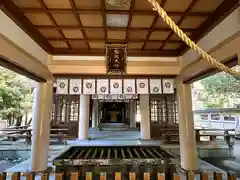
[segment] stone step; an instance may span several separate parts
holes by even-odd
[[[123,123],[101,123],[100,125],[99,123],[99,127],[119,127],[117,128],[122,127],[127,127],[129,126]]]

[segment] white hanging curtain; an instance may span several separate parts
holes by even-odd
[[[162,84],[163,82],[163,93],[168,94],[173,94],[174,92],[174,79],[163,79],[162,82],[163,80]]]
[[[56,82],[57,87],[56,92],[56,94],[68,94],[68,79],[57,79]]]
[[[95,94],[96,93],[95,84],[95,79],[84,79],[83,82],[83,94]]]
[[[82,79],[70,79],[69,92],[69,94],[81,94],[82,92]]]
[[[109,94],[109,80],[107,79],[98,79],[97,82],[97,94]]]
[[[136,92],[135,83],[135,79],[124,79],[124,92],[122,93],[127,94],[135,94]]]
[[[110,79],[110,93],[113,94],[122,94],[122,79]]]
[[[161,80],[162,79],[150,79],[150,93],[153,94],[161,94],[162,93]]]
[[[148,94],[149,92],[148,79],[137,79],[137,93],[140,94]]]

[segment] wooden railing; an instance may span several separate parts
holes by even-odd
[[[96,180],[94,179],[107,180],[107,176],[106,172],[101,172],[98,177],[94,176],[92,172],[88,172],[83,176],[81,176],[81,174],[77,172],[71,172],[67,179],[72,180],[79,180],[79,178],[87,180]],[[201,172],[200,175],[200,180],[206,180],[210,179],[219,180],[226,179],[226,178],[223,174],[219,172],[209,173],[205,172]],[[37,178],[38,175],[33,173],[14,173],[10,175],[11,179],[12,180],[20,180],[22,176],[26,178],[26,180],[35,180],[35,176]],[[113,176],[115,180],[120,180],[124,178],[125,179],[132,180],[136,180],[140,177],[134,172],[129,172],[128,177],[126,177],[125,173],[124,175],[120,172],[115,172]],[[194,172],[189,172],[184,176],[176,174],[173,174],[171,179],[174,180],[186,179],[189,180],[194,180],[195,176]],[[53,175],[55,180],[62,180],[66,179],[66,178],[63,173],[56,173],[54,174]],[[158,173],[154,179],[159,180],[167,180],[170,178],[166,178],[164,173]],[[149,180],[154,177],[149,172],[145,172],[144,174],[143,172],[143,180]],[[237,177],[234,173],[230,172],[228,173],[227,174],[227,179],[230,180],[235,180],[238,178]],[[49,174],[47,173],[42,173],[39,175],[41,178],[41,180],[49,180]],[[1,173],[0,178],[0,180],[6,180],[7,178],[7,173]],[[212,177],[214,178],[210,177],[210,173]],[[52,177],[52,172],[51,175]]]

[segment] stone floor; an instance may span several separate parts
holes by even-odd
[[[177,155],[179,155],[179,145],[166,144],[162,141],[156,140],[140,140],[139,137],[140,135],[138,131],[108,131],[104,132],[90,131],[89,134],[90,140],[74,140],[68,141],[67,145],[58,145],[50,146],[49,153],[49,167],[53,166],[52,165],[52,160],[71,146],[88,146],[103,145],[107,146],[112,145],[112,146],[129,145],[141,145],[145,146],[154,145],[160,145],[164,148],[171,151]],[[28,150],[32,147],[21,142],[16,142],[11,144],[11,147],[7,144],[0,144],[0,150],[7,149],[5,148],[18,150],[23,149]],[[31,160],[27,160],[11,168],[7,169],[7,172],[28,172],[29,166],[29,161]],[[218,168],[217,168],[210,164],[205,162],[198,158],[198,162],[200,166],[200,169],[208,172],[217,171],[225,172]],[[204,147],[210,149],[216,146],[211,144],[205,144]],[[218,148],[226,147],[226,145],[222,144],[218,144]],[[202,149],[203,145],[202,144],[198,144],[197,147]],[[50,179],[53,179],[52,175]],[[240,143],[239,146],[240,149]],[[239,156],[240,158],[240,153]]]

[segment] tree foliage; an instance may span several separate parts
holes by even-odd
[[[6,69],[2,68],[0,68],[0,110],[2,118],[18,117],[23,115],[23,109],[28,107],[31,106],[33,99],[32,91],[33,89],[33,85],[32,81],[24,77]]]
[[[231,106],[228,104],[232,101],[231,100],[235,102],[234,105],[235,107],[239,107],[240,89],[240,81],[225,73],[219,73],[217,74],[212,76],[204,79],[200,81],[200,83],[203,87],[203,94],[204,106],[207,108],[224,108],[224,106]]]

